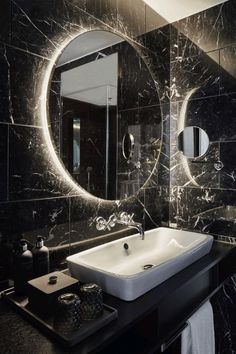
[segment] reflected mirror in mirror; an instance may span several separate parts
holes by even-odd
[[[202,129],[198,127],[194,126],[188,126],[190,127],[185,127],[183,131],[181,131],[178,137],[178,145],[179,149],[184,155],[185,156],[189,158],[195,158],[203,156],[207,151],[209,147],[209,138],[206,132]]]
[[[125,159],[128,160],[133,156],[134,152],[135,143],[134,142],[134,137],[131,133],[127,133],[123,136],[122,145],[122,152]]]
[[[116,200],[128,197],[136,193],[149,177],[159,156],[160,144],[154,143],[161,140],[161,114],[158,95],[153,78],[147,66],[133,46],[121,37],[108,31],[96,30],[78,35],[63,51],[56,65],[51,82],[49,101],[50,128],[56,151],[61,160],[73,179],[84,189],[95,196],[105,199]]]

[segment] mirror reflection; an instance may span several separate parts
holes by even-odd
[[[122,152],[125,159],[128,160],[133,156],[134,152],[135,143],[134,142],[134,138],[133,134],[129,133],[127,133],[123,136],[122,145]]]
[[[122,199],[136,193],[149,177],[159,155],[160,144],[155,144],[161,140],[161,116],[158,96],[153,79],[146,65],[135,49],[121,37],[106,31],[90,31],[79,36],[67,46],[59,59],[52,78],[49,105],[49,111],[51,119],[51,131],[55,144],[55,148],[66,168],[81,187],[94,195],[104,199]],[[153,109],[147,109],[150,105]]]
[[[195,158],[203,156],[207,151],[209,147],[209,138],[206,132],[202,129],[198,127],[194,126],[187,126],[189,127],[185,127],[183,131],[181,131],[178,137],[178,145],[179,149],[184,155],[185,156],[189,158]]]

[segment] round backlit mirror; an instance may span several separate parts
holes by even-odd
[[[160,140],[162,131],[160,104],[155,84],[149,69],[136,49],[122,37],[108,31],[96,30],[78,35],[63,51],[52,74],[49,102],[49,112],[51,123],[51,133],[58,156],[73,179],[81,187],[90,193],[100,198],[112,200],[116,200],[128,197],[137,192],[149,178],[159,156],[159,148],[153,153],[154,146],[153,142]]]
[[[194,126],[187,126],[189,127],[185,127],[183,131],[181,131],[178,137],[178,147],[179,149],[186,157],[191,158],[196,158],[205,155],[209,147],[209,138],[206,132],[202,129],[198,127]]]

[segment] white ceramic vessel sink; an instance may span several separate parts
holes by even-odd
[[[67,260],[71,275],[83,282],[93,282],[99,284],[105,292],[127,301],[133,300],[140,296],[207,254],[211,249],[213,241],[213,237],[209,235],[160,227],[146,232],[144,241],[137,234],[104,244],[76,254],[68,257]],[[129,246],[125,250],[125,244]]]

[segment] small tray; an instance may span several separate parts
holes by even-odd
[[[12,306],[33,324],[36,326],[46,334],[53,338],[57,340],[62,344],[70,347],[81,342],[81,341],[105,326],[112,321],[117,318],[118,314],[117,310],[105,304],[104,303],[104,308],[103,315],[95,320],[87,321],[82,322],[81,327],[76,331],[70,334],[65,336],[65,335],[55,330],[53,326],[53,317],[42,317],[37,313],[30,309],[28,299],[27,297],[17,296],[15,292],[13,287],[2,292],[2,298]]]

